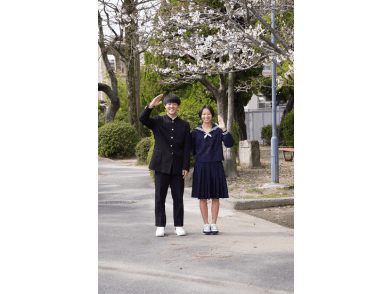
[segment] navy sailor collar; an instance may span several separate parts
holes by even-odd
[[[219,128],[217,125],[213,125],[211,129],[207,132],[202,128],[202,125],[200,125],[195,128],[195,129],[200,131],[204,133],[205,136],[203,137],[206,138],[207,136],[211,137],[211,134],[209,134]]]

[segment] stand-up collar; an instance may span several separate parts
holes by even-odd
[[[178,114],[175,118],[172,118],[168,115],[166,113],[166,115],[170,120],[174,121],[178,118]]]

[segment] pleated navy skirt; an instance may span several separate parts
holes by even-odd
[[[223,167],[222,162],[211,162],[205,163],[195,163],[193,176],[192,193],[191,197],[201,199],[210,199],[229,198],[226,179]]]

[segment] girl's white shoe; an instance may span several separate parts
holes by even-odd
[[[206,235],[210,235],[211,233],[211,229],[209,224],[205,224],[203,230],[203,234]]]
[[[218,234],[219,232],[217,224],[211,224],[211,233],[214,235]]]

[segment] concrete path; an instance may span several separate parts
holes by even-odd
[[[294,293],[294,230],[221,206],[218,221],[220,235],[202,235],[203,222],[200,213],[197,200],[190,197],[190,188],[186,188],[184,197],[185,219],[184,229],[188,232],[187,236],[177,236],[174,232],[172,213],[172,202],[170,188],[166,202],[167,224],[165,237],[155,237],[154,198],[154,185],[146,167],[132,166],[106,159],[99,158],[98,170],[99,182],[98,207],[99,241],[99,293],[275,293]]]

